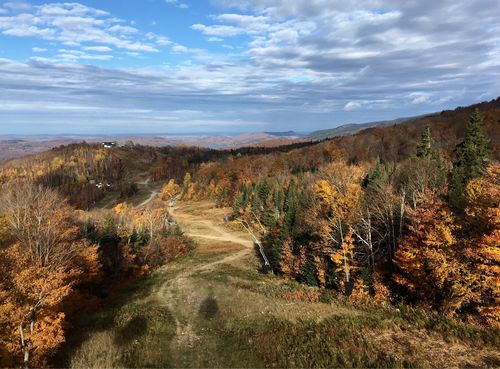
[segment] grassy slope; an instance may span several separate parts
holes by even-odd
[[[208,237],[195,236],[199,246],[195,252],[155,273],[151,277],[113,298],[109,308],[97,314],[80,318],[82,325],[91,328],[68,343],[71,366],[82,368],[113,367],[434,367],[499,367],[500,355],[494,350],[500,343],[498,332],[490,332],[410,308],[356,306],[340,298],[323,295],[322,302],[292,301],[283,298],[283,294],[292,291],[312,291],[308,287],[270,275],[263,275],[258,272],[259,263],[245,234],[224,229],[220,221],[225,211],[212,209],[209,203],[183,205],[175,212],[186,232]],[[232,241],[224,241],[228,236]]]

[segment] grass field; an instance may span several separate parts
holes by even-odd
[[[290,291],[305,296],[312,292],[321,295],[319,291],[273,275],[264,275],[259,272],[260,265],[249,236],[223,227],[222,218],[225,210],[215,209],[208,203],[195,204],[182,204],[174,213],[185,231],[197,241],[199,248],[187,256],[165,267],[129,289],[113,296],[106,309],[97,314],[81,317],[80,326],[88,327],[68,342],[67,362],[61,364],[76,368],[169,367],[268,367],[272,368],[297,367],[459,368],[500,367],[500,336],[498,332],[488,331],[443,317],[407,307],[355,305],[342,298],[325,294],[315,301],[288,298]]]

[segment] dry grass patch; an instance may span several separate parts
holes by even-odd
[[[243,250],[244,248],[243,246],[229,242],[221,242],[215,240],[211,242],[207,241],[199,244],[196,250],[199,254],[223,253],[228,253],[237,252]]]
[[[441,335],[423,330],[375,330],[377,331],[365,332],[380,350],[385,350],[390,347],[391,353],[397,357],[405,358],[411,361],[419,363],[419,366],[427,368],[457,368],[500,367],[500,353],[492,348],[482,347],[479,351],[478,348],[457,340],[453,340],[453,342],[445,341]]]

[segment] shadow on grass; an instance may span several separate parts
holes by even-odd
[[[208,319],[212,319],[217,316],[219,312],[219,308],[217,300],[213,297],[207,297],[202,303],[200,306],[199,313],[203,318]]]
[[[148,328],[148,323],[147,319],[143,316],[136,316],[129,321],[124,327],[119,328],[115,337],[115,343],[119,346],[124,346],[129,344],[140,337],[145,334]]]
[[[161,272],[136,281],[124,289],[110,295],[102,301],[102,307],[99,311],[83,312],[71,322],[71,330],[67,333],[66,341],[52,361],[53,367],[69,367],[75,354],[81,350],[89,339],[100,333],[109,332],[113,337],[113,342],[118,348],[127,346],[145,335],[150,328],[149,321],[154,314],[154,325],[158,324],[175,325],[170,311],[164,307],[153,309],[146,304],[137,304],[136,301],[142,301],[155,292],[154,288],[158,286],[160,280],[173,278],[175,273],[171,276],[167,273]]]

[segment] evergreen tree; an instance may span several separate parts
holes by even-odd
[[[116,225],[112,218],[106,220],[105,226],[100,235],[99,245],[100,247],[100,256],[102,261],[103,267],[105,274],[110,275],[114,275],[119,273],[121,261],[121,250],[120,243],[121,239],[117,232]]]
[[[316,275],[316,267],[312,258],[308,256],[307,260],[302,267],[300,276],[298,277],[298,281],[306,284],[312,286],[318,286],[318,281]]]
[[[293,233],[294,224],[295,222],[295,218],[298,206],[298,198],[296,192],[295,183],[293,179],[290,183],[287,191],[285,204],[284,211],[284,218],[282,230],[282,239],[284,239],[289,235]]]
[[[274,196],[271,195],[273,194],[268,194],[268,195],[264,202],[264,213],[263,211],[261,222],[262,222],[264,226],[268,227],[270,229],[274,229],[276,226],[277,222],[276,205],[274,201]]]
[[[426,159],[431,160],[433,165],[438,169],[444,169],[446,165],[442,154],[440,150],[436,149],[434,145],[434,141],[431,132],[429,124],[424,130],[422,134],[421,138],[417,145],[417,151],[416,155],[417,159]]]
[[[456,158],[451,175],[449,200],[452,207],[455,211],[463,211],[465,204],[464,191],[467,185],[471,180],[479,177],[485,174],[488,166],[490,152],[489,145],[489,141],[482,132],[484,121],[483,115],[476,109],[471,116],[467,128],[465,140],[456,147]]]
[[[256,190],[261,203],[265,203],[269,195],[270,191],[270,185],[266,182],[264,182],[260,184]]]
[[[259,186],[257,185],[254,190],[253,192],[252,203],[251,202],[252,212],[256,215],[254,216],[260,217],[261,209],[262,205],[260,197],[258,194],[258,192]]]
[[[128,239],[128,244],[137,252],[140,246],[140,236],[135,227],[134,227]]]
[[[430,126],[426,126],[421,136],[421,138],[418,144],[417,145],[417,152],[416,156],[419,158],[427,158],[433,156],[433,140],[431,135]]]
[[[283,214],[285,199],[285,197],[283,189],[280,184],[275,191],[274,195],[273,195],[275,207],[275,211],[277,212],[277,218],[281,218]]]
[[[245,195],[242,191],[238,191],[238,192],[234,201],[233,206],[233,214],[232,212],[233,217],[239,217],[240,213],[241,210],[244,209],[245,205]]]
[[[384,178],[386,174],[383,166],[382,165],[379,157],[378,156],[375,164],[374,167],[372,167],[364,179],[362,185],[366,188],[376,183]]]

